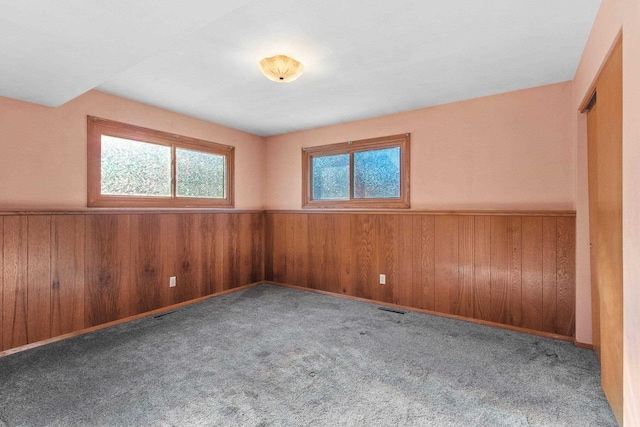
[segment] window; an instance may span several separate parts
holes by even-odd
[[[304,208],[409,208],[409,156],[410,134],[391,136],[315,147],[303,148],[303,200],[302,204]]]
[[[95,207],[233,207],[233,189],[234,147],[171,134],[99,118],[88,116],[88,206]]]

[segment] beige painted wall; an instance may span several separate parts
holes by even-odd
[[[86,207],[87,198],[86,191],[86,115],[92,115],[136,125],[235,146],[235,179],[236,185],[235,206],[241,209],[260,209],[264,206],[262,196],[264,138],[243,132],[96,91],[90,91],[56,109],[0,97],[0,209],[81,209]]]
[[[575,146],[572,135],[572,86],[570,82],[552,85],[497,95],[375,118],[271,137],[266,142],[265,205],[267,209],[301,209],[301,148],[320,145],[409,132],[411,136],[411,209],[575,209]]]
[[[624,324],[624,423],[629,426],[640,426],[640,233],[640,4],[639,0],[603,0],[580,63],[574,81],[573,108],[575,112],[581,101],[586,95],[589,87],[595,79],[618,35],[622,30],[623,38],[623,252]],[[577,270],[578,292],[584,291],[585,295],[578,294],[578,300],[587,303],[587,291],[590,285],[589,262],[588,195],[585,118],[580,116],[575,120],[578,155],[577,180]]]

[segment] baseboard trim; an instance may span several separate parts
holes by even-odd
[[[216,293],[197,298],[154,310],[142,313],[80,330],[32,343],[6,350],[0,352],[0,358],[6,356],[67,339],[83,335],[146,317],[156,315],[199,302],[215,297],[247,289],[265,283],[261,281],[229,289]]]
[[[327,291],[304,287],[283,283],[272,281],[265,281],[264,283],[300,290],[323,294],[363,302],[406,310],[464,321],[477,324],[503,329],[559,340],[575,343],[575,339],[573,337],[552,333],[540,331],[509,325],[488,321],[450,314],[442,313],[429,310],[385,302]]]
[[[574,340],[574,345],[579,348],[594,350],[593,344],[583,343],[576,340]]]

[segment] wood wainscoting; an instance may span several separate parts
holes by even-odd
[[[353,212],[267,211],[266,218],[265,275],[267,280],[384,302],[569,337],[575,336],[575,212]],[[386,285],[379,285],[379,274],[386,274]]]
[[[0,215],[0,350],[7,350],[100,325],[263,280],[264,216],[263,212],[141,212],[129,211],[113,213],[84,211],[60,213],[8,213]],[[177,287],[169,288],[169,276],[177,276]]]

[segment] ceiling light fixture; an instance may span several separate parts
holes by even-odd
[[[276,55],[276,56],[265,58],[260,61],[260,68],[263,74],[272,81],[283,83],[293,81],[298,78],[303,71],[304,67],[300,62],[290,57],[283,55]]]

